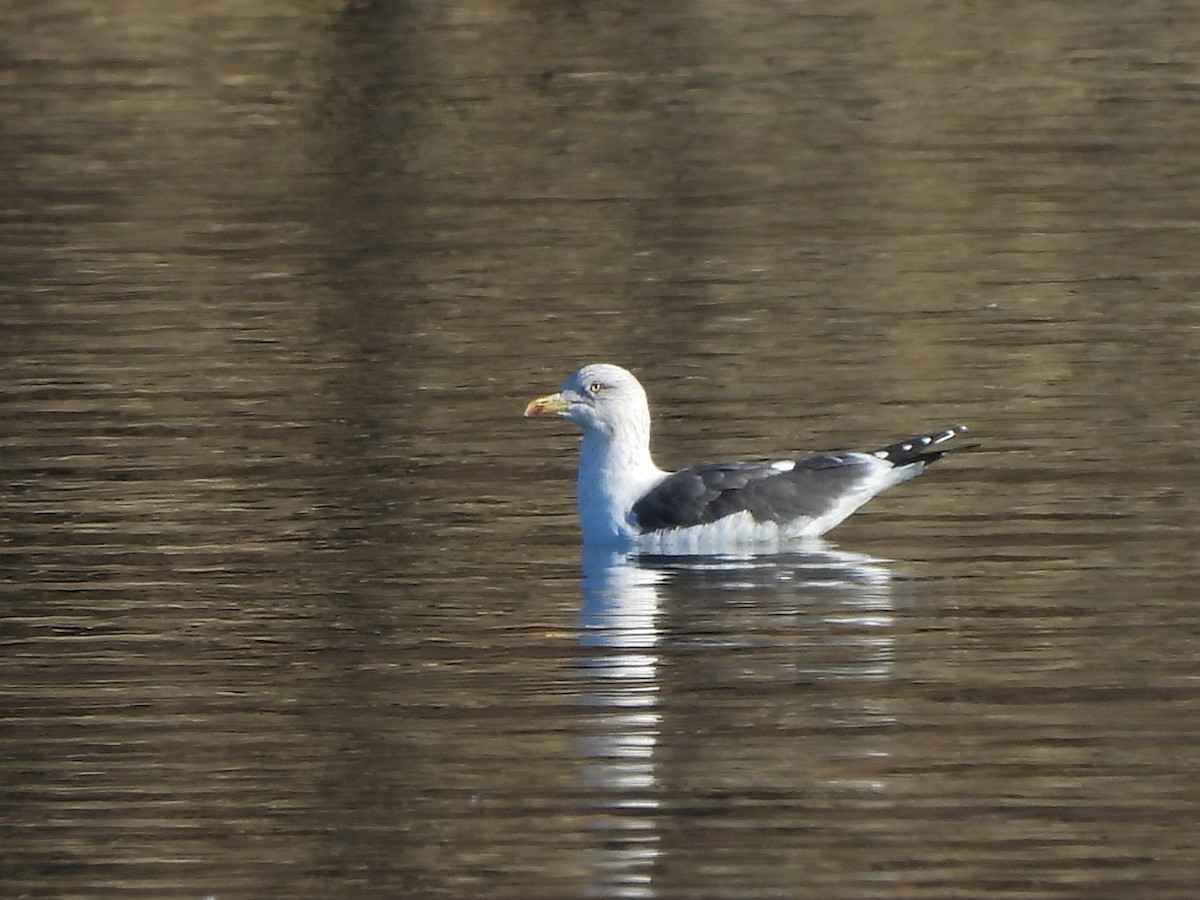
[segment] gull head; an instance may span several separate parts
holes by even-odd
[[[537,398],[528,404],[524,413],[525,417],[553,415],[569,420],[587,432],[594,432],[614,436],[630,430],[649,435],[649,411],[647,398],[643,387],[631,373],[617,365],[598,363],[584,366],[572,374],[557,393]]]

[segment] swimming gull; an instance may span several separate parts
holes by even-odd
[[[584,430],[576,488],[583,542],[589,546],[629,547],[652,552],[718,552],[744,546],[817,537],[837,525],[877,493],[920,475],[926,466],[956,448],[943,449],[941,445],[968,430],[956,424],[867,452],[836,452],[775,461],[701,463],[670,474],[656,466],[650,452],[651,419],[646,392],[629,371],[613,364],[590,364],[572,373],[559,392],[532,400],[525,409],[525,417],[552,415],[569,420]]]

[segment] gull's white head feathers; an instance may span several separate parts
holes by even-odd
[[[532,401],[526,409],[526,416],[553,414],[571,421],[586,432],[593,431],[615,438],[626,433],[644,435],[648,442],[650,427],[650,415],[647,397],[642,385],[630,372],[618,366],[604,363],[594,363],[580,368],[569,377],[558,393]]]
[[[645,391],[637,379],[627,370],[613,364],[597,363],[581,367],[569,377],[559,392],[535,399],[526,406],[525,416],[555,415],[573,422],[583,430],[584,436],[577,482],[577,497],[585,543],[613,543],[631,540],[637,530],[630,514],[633,503],[667,474],[654,465],[650,452],[650,411]]]

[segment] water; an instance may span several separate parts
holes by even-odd
[[[6,494],[0,544],[0,894],[7,897],[635,897],[960,898],[1191,897],[1200,874],[1200,648],[1195,596],[1197,404],[1200,28],[1178,4],[1144,4],[648,5],[213,2],[115,6],[65,0],[35,9],[9,3],[0,149],[0,456]],[[524,403],[597,358],[633,367],[651,393],[660,464],[876,444],[926,427],[964,420],[983,445],[871,504],[815,547],[769,558],[581,560],[573,511],[574,436],[564,424],[521,420]]]

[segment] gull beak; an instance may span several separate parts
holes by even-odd
[[[526,407],[524,413],[525,417],[560,414],[566,411],[570,405],[568,400],[559,392],[532,400]]]

